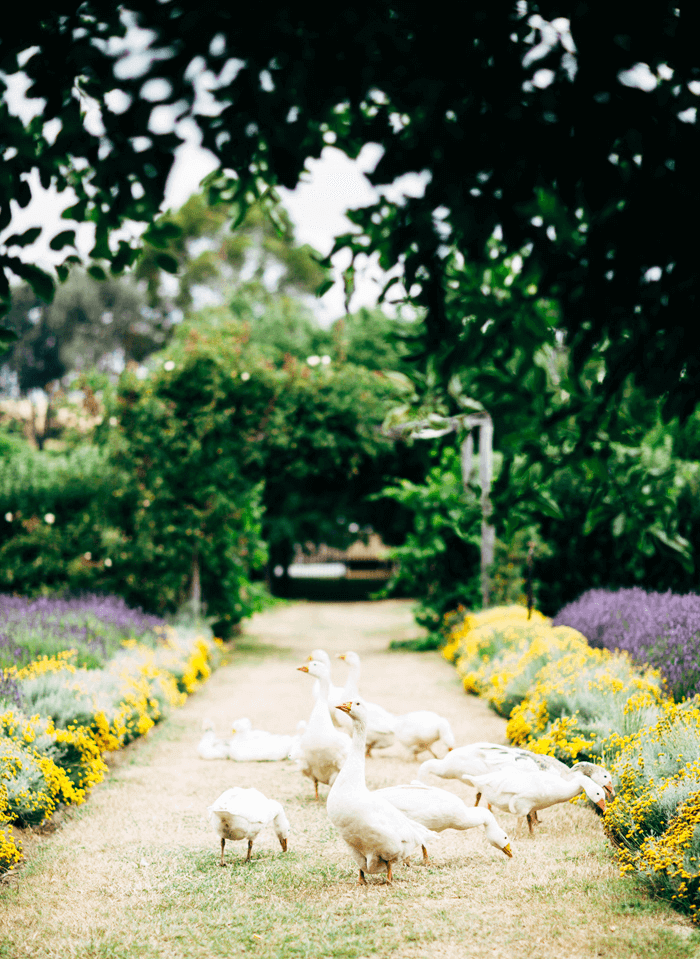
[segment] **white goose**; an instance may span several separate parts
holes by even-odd
[[[410,783],[376,790],[374,794],[385,798],[411,819],[416,821],[435,832],[440,832],[446,829],[457,829],[464,830],[479,826],[484,826],[487,841],[510,858],[512,854],[509,838],[490,811],[484,808],[467,807],[459,797],[445,790],[427,786],[417,780]],[[428,861],[427,849],[423,846],[423,860]]]
[[[253,730],[250,720],[246,718],[242,718],[234,722],[233,727],[234,736],[227,741],[228,755],[231,760],[244,762],[257,761],[279,761],[287,758],[295,744],[295,736],[271,733],[263,730]]]
[[[289,824],[283,809],[279,803],[269,799],[256,789],[250,788],[235,787],[225,791],[208,809],[208,818],[213,830],[221,838],[221,852],[220,865],[225,867],[224,850],[226,839],[233,840],[248,839],[246,863],[250,860],[254,840],[265,825],[272,822],[283,852],[287,851],[287,840],[289,833]]]
[[[419,753],[425,750],[435,756],[432,747],[435,743],[441,742],[449,752],[454,748],[455,739],[447,719],[432,711],[422,710],[408,713],[397,717],[394,723],[395,736],[413,755],[417,759]]]
[[[472,777],[472,783],[485,797],[489,805],[519,816],[526,816],[531,835],[537,811],[571,799],[583,792],[597,806],[604,812],[606,808],[604,789],[588,777],[579,772],[574,772],[566,780],[554,772],[539,770],[531,771],[510,766],[485,775]]]
[[[314,706],[305,731],[299,740],[294,752],[302,773],[313,780],[316,798],[318,799],[318,782],[332,785],[350,751],[350,740],[346,734],[335,729],[330,718],[328,702],[329,670],[322,662],[312,660],[297,669],[315,677],[320,681],[320,695],[315,700]]]
[[[226,741],[218,738],[211,720],[205,720],[203,723],[203,734],[197,746],[197,751],[200,758],[207,760],[224,759],[228,758],[228,745]]]
[[[515,768],[527,771],[549,771],[567,780],[574,774],[581,773],[589,777],[606,791],[609,798],[615,795],[610,774],[604,767],[582,761],[570,767],[553,757],[535,753],[528,750],[486,742],[478,742],[453,749],[443,759],[426,761],[420,766],[419,775],[422,779],[424,772],[430,772],[443,778],[455,778],[474,786],[473,777],[488,774],[504,768]],[[477,793],[477,806],[481,796]]]
[[[359,683],[361,672],[360,656],[351,650],[343,654],[338,654],[338,658],[343,660],[349,665],[349,672],[339,700],[332,703],[335,707],[345,702],[357,699],[361,700],[367,710],[368,717],[367,722],[366,755],[370,757],[372,748],[384,748],[392,745],[394,741],[394,724],[396,717],[391,713],[378,704],[369,702],[359,695]]]
[[[330,713],[333,724],[351,735],[352,723],[346,715],[333,707],[344,701],[343,696],[343,687],[334,685],[331,678],[332,668],[331,660],[328,653],[321,649],[315,649],[308,657],[307,661],[318,661],[327,666],[329,673],[329,693],[328,700]],[[317,678],[313,687],[313,695],[316,699],[320,694],[320,682]]]
[[[353,736],[350,754],[334,782],[327,799],[327,809],[329,818],[339,831],[359,866],[359,884],[366,885],[365,873],[386,872],[386,881],[391,882],[393,864],[406,860],[436,834],[419,823],[408,818],[385,798],[369,791],[365,781],[365,758],[368,711],[362,702],[357,699],[337,707],[347,713],[353,721]]]

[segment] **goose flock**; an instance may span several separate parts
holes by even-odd
[[[206,721],[198,748],[200,758],[254,762],[294,760],[300,772],[313,782],[315,798],[319,800],[319,783],[329,787],[326,804],[328,818],[341,835],[359,869],[358,884],[367,885],[366,875],[385,873],[385,882],[391,882],[394,867],[418,854],[428,863],[428,845],[442,830],[482,827],[487,843],[511,858],[510,839],[494,816],[493,808],[526,819],[530,835],[539,819],[536,812],[583,794],[602,812],[614,792],[611,776],[603,766],[582,762],[570,767],[551,756],[484,741],[456,747],[448,719],[424,709],[397,716],[360,696],[361,662],[357,653],[349,651],[338,656],[349,668],[343,687],[332,683],[330,656],[318,648],[297,669],[315,680],[311,688],[312,708],[307,722],[300,722],[294,735],[280,735],[254,729],[247,717],[234,721],[230,739],[218,739],[211,722]],[[250,860],[254,840],[263,827],[272,823],[283,851],[287,849],[289,824],[282,806],[256,789],[227,789],[208,809],[209,823],[221,842],[220,864],[224,866],[225,840],[248,840],[246,861]],[[371,791],[365,780],[365,764],[373,749],[385,749],[397,743],[414,760],[426,751],[431,757],[420,764],[417,780]],[[477,789],[476,805],[470,808],[455,794],[425,782],[430,776],[459,780]],[[479,805],[483,796],[488,808]]]

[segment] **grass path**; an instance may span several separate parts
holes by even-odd
[[[481,740],[504,741],[505,724],[481,702],[462,693],[455,671],[436,654],[387,653],[388,640],[416,635],[408,602],[387,601],[379,603],[291,604],[253,618],[232,659],[168,721],[119,757],[108,779],[52,835],[25,840],[29,864],[0,890],[0,957],[16,959],[201,959],[247,955],[267,959],[390,956],[402,959],[528,956],[537,959],[592,957],[682,959],[700,955],[700,934],[665,904],[652,901],[629,880],[620,880],[597,817],[585,806],[566,804],[547,811],[534,839],[508,814],[498,817],[512,838],[513,860],[508,860],[485,842],[479,830],[443,833],[431,848],[432,864],[397,869],[393,887],[373,879],[366,890],[356,886],[356,866],[326,816],[324,803],[314,801],[312,784],[290,763],[240,763],[198,760],[196,749],[203,718],[211,717],[223,735],[236,717],[249,716],[258,728],[289,733],[310,712],[312,680],[295,669],[316,646],[334,653],[354,648],[363,658],[363,694],[398,713],[415,708],[435,709],[450,718],[458,744]],[[282,855],[272,828],[259,835],[250,865],[243,862],[244,843],[227,843],[228,869],[218,868],[219,841],[206,824],[205,809],[224,789],[234,785],[255,786],[285,806],[292,828],[288,854]],[[369,788],[410,781],[418,767],[396,745],[367,761]],[[473,803],[474,792],[460,783],[432,780]],[[339,663],[335,680],[345,675]]]

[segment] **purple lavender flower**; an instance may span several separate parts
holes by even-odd
[[[585,635],[592,646],[624,650],[640,665],[649,664],[660,669],[675,699],[700,693],[700,595],[648,592],[638,587],[614,591],[598,589],[589,590],[575,601],[562,608],[553,621],[553,625],[569,625]]]
[[[160,617],[147,614],[140,609],[130,609],[121,597],[92,595],[64,599],[45,597],[31,599],[0,594],[0,667],[11,665],[24,666],[42,654],[53,655],[64,649],[74,648],[78,649],[78,660],[84,665],[102,665],[127,637],[154,641],[154,630],[165,623]]]

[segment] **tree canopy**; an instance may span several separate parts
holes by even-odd
[[[578,373],[595,350],[604,358],[604,375],[593,387],[603,409],[632,373],[652,397],[664,397],[666,415],[686,414],[697,404],[700,364],[695,341],[698,194],[695,167],[698,150],[697,99],[700,77],[696,46],[700,12],[693,2],[654,0],[641,15],[631,3],[475,2],[462,9],[458,27],[453,5],[376,0],[326,8],[302,2],[249,8],[244,19],[229,5],[200,5],[188,0],[135,0],[125,9],[100,0],[18,8],[0,40],[0,71],[29,75],[28,96],[45,101],[42,111],[26,124],[10,113],[7,97],[0,104],[4,159],[0,181],[0,230],[11,225],[10,201],[29,203],[28,173],[36,167],[42,183],[75,190],[76,199],[66,218],[95,223],[93,259],[118,271],[135,261],[137,244],[109,236],[126,219],[151,222],[156,216],[179,137],[167,110],[194,119],[221,169],[209,178],[209,194],[244,212],[254,202],[272,203],[276,184],[295,187],[307,157],[317,157],[328,142],[355,157],[366,142],[380,143],[384,152],[370,179],[376,185],[389,184],[408,172],[427,171],[425,194],[396,203],[386,198],[351,215],[358,230],[336,241],[356,255],[378,251],[384,269],[400,264],[411,300],[426,309],[427,351],[438,353],[446,375],[457,362],[458,332],[448,306],[454,263],[489,263],[491,238],[499,239],[494,260],[520,255],[527,284],[562,304],[556,327],[565,331],[572,358],[569,394],[575,399]],[[25,278],[47,300],[52,294],[52,281],[16,254],[36,237],[33,230],[4,239],[0,272]],[[151,32],[150,56],[138,59],[123,42],[129,22]],[[523,351],[506,315],[493,318],[483,335],[506,337],[503,353]],[[165,247],[173,228],[160,222],[145,234],[153,245]],[[69,221],[50,245],[70,251],[75,238]],[[206,103],[195,94],[203,76],[209,79]],[[554,329],[543,328],[542,340],[552,340]]]

